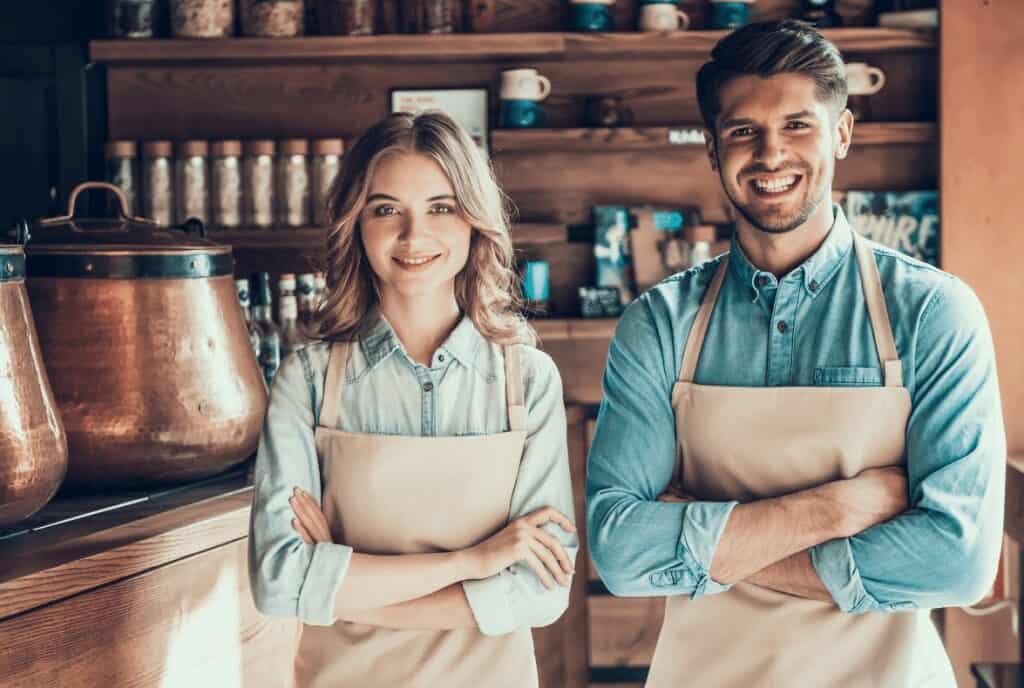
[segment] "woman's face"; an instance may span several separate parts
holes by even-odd
[[[378,281],[381,301],[385,303],[404,298],[454,295],[454,279],[468,260],[472,227],[460,213],[452,185],[442,168],[431,158],[417,153],[393,153],[379,160],[369,186],[367,201],[359,219],[364,250]]]

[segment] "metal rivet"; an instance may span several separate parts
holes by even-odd
[[[7,262],[6,265],[6,272],[11,275],[14,271],[14,266],[12,262]]]

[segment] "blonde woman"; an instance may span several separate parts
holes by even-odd
[[[488,164],[468,135],[444,114],[391,115],[366,132],[349,151],[329,202],[333,224],[328,233],[328,291],[318,313],[316,342],[287,359],[276,375],[257,458],[250,544],[250,572],[255,603],[262,612],[302,620],[295,666],[296,687],[525,687],[538,685],[530,628],[554,622],[566,608],[577,547],[560,376],[550,358],[533,347],[535,336],[520,313],[505,202]]]

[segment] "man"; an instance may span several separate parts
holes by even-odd
[[[593,561],[611,593],[626,596],[666,596],[669,603],[647,685],[736,687],[761,686],[955,686],[952,670],[926,609],[971,604],[984,595],[994,575],[1002,536],[1005,442],[991,338],[981,305],[959,279],[856,236],[831,198],[835,162],[847,155],[855,126],[846,105],[845,68],[836,47],[802,23],[785,21],[747,26],[722,39],[699,74],[697,86],[710,162],[738,216],[730,253],[661,282],[627,308],[611,345],[587,481],[589,539]]]

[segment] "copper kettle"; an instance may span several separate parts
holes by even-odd
[[[58,414],[44,365],[25,288],[25,257],[21,245],[0,245],[0,410],[0,527],[11,525],[35,513],[52,498],[65,476],[67,465],[67,447],[64,429]]]
[[[150,220],[127,216],[125,194],[110,184],[89,181],[71,191],[68,215],[35,222],[27,246],[27,285],[45,363],[69,441],[68,482],[93,485],[131,485],[178,482],[208,477],[242,462],[256,450],[267,399],[266,389],[252,350],[234,286],[232,248],[207,240],[199,222],[188,228],[165,228]],[[84,219],[73,216],[78,193],[89,188],[105,189],[118,197],[121,208],[119,218]]]

